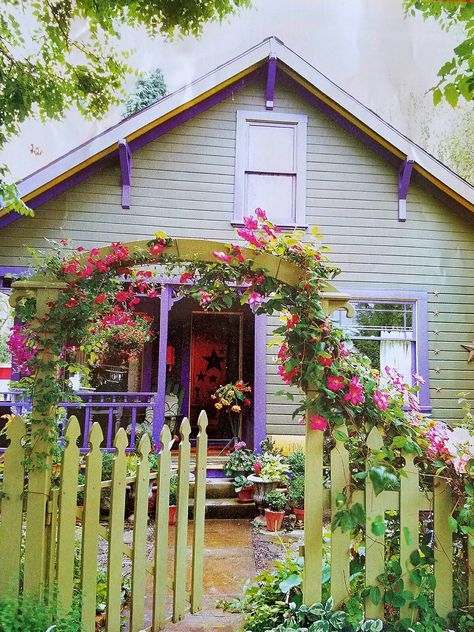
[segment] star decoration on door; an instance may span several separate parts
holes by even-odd
[[[207,372],[214,368],[221,371],[221,363],[225,360],[225,356],[219,356],[217,353],[215,348],[213,348],[211,355],[207,356],[202,356],[204,360],[208,361],[208,365],[205,372]]]
[[[467,361],[469,364],[474,358],[474,340],[469,344],[465,345],[461,345],[462,348],[469,352],[468,358]]]

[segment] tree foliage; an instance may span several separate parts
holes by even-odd
[[[433,18],[439,21],[443,30],[448,30],[454,27],[463,28],[465,37],[453,50],[453,57],[444,63],[438,72],[439,82],[432,88],[434,104],[438,104],[443,98],[452,106],[456,106],[461,97],[469,101],[474,99],[474,2],[445,2],[425,0],[404,0],[405,14],[415,15],[420,11],[424,19]]]
[[[156,69],[141,76],[137,81],[133,91],[125,100],[125,106],[122,119],[132,115],[146,107],[154,103],[166,95],[167,88],[162,71],[158,67]]]
[[[440,143],[439,150],[439,155],[441,160],[459,175],[467,181],[474,185],[474,118],[471,112],[467,112],[460,120],[453,132],[445,136]]]
[[[0,10],[0,149],[13,136],[19,133],[20,125],[31,116],[39,116],[40,120],[61,119],[70,107],[75,106],[86,118],[102,117],[111,105],[120,103],[122,99],[121,89],[124,78],[130,71],[127,52],[117,52],[113,46],[120,36],[120,24],[136,27],[145,27],[150,36],[199,35],[204,22],[221,19],[238,8],[250,4],[248,0],[107,0],[3,0]],[[6,184],[7,167],[3,164],[0,168],[0,192],[4,205],[13,205],[14,209],[24,213],[29,211],[17,199],[15,186]]]

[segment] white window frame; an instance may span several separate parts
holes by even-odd
[[[277,126],[279,124],[293,125],[296,131],[296,149],[295,153],[296,163],[294,172],[290,173],[296,177],[295,205],[295,217],[293,221],[289,216],[287,223],[278,223],[283,228],[307,228],[306,221],[306,166],[307,144],[307,116],[300,114],[254,111],[237,111],[236,148],[235,175],[234,210],[232,225],[239,226],[243,224],[244,218],[245,190],[245,175],[249,172],[248,165],[248,137],[249,123],[255,122]],[[257,173],[271,175],[276,172],[257,171]]]

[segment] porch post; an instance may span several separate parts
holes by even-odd
[[[164,424],[166,392],[166,356],[168,340],[168,329],[169,311],[172,305],[171,298],[171,286],[164,284],[161,289],[160,302],[159,344],[157,382],[157,392],[155,398],[155,405],[153,411],[153,442],[157,445],[159,445],[160,434]]]
[[[254,449],[259,451],[260,442],[266,437],[266,331],[267,319],[266,314],[255,315],[254,350],[254,403],[253,407],[254,417],[253,437]]]

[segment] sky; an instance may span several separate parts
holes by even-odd
[[[467,107],[453,109],[446,104],[434,108],[429,90],[436,82],[437,69],[452,56],[452,49],[459,40],[455,32],[444,32],[434,20],[424,22],[421,16],[404,18],[402,0],[254,0],[253,6],[219,23],[206,24],[200,38],[186,37],[169,42],[161,38],[150,39],[146,34],[124,26],[121,32],[120,49],[134,50],[129,64],[135,69],[145,71],[161,67],[170,93],[236,56],[271,35],[276,36],[320,71],[410,138],[435,154],[438,138],[452,130]],[[30,120],[23,125],[21,134],[10,142],[0,157],[0,161],[8,164],[14,178],[19,180],[120,120],[121,108],[113,108],[103,120],[91,122],[84,120],[78,112],[72,110],[63,121],[43,124],[37,120]],[[131,89],[136,78],[130,76],[125,89]]]

